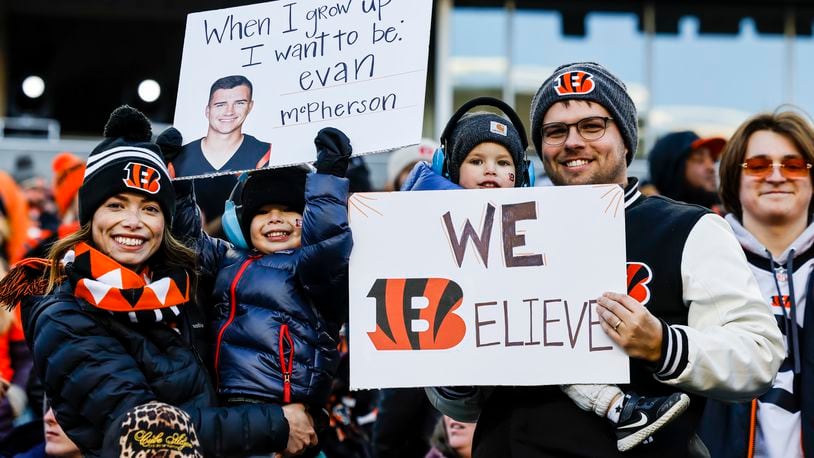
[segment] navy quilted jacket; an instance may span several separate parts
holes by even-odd
[[[427,163],[420,161],[414,167],[404,182],[401,189],[403,191],[447,190],[463,189],[459,185],[452,182],[448,179],[433,171]]]
[[[214,303],[214,365],[218,382],[218,391],[221,397],[280,402],[298,402],[321,406],[325,404],[339,361],[337,345],[339,327],[348,314],[348,264],[352,242],[347,216],[348,180],[330,175],[312,173],[307,177],[302,233],[302,248],[263,255],[255,251],[240,250],[226,242],[198,232],[197,244],[201,271],[216,278],[212,296]],[[188,200],[182,198],[177,211],[189,214]]]

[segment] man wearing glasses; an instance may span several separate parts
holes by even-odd
[[[428,390],[431,400],[444,413],[453,417],[479,417],[474,446],[474,457],[644,456],[671,457],[693,456],[704,449],[695,433],[706,397],[729,401],[747,400],[768,390],[784,355],[782,337],[762,298],[736,239],[723,219],[701,208],[658,197],[645,197],[639,192],[637,178],[627,177],[627,168],[637,148],[637,111],[621,80],[596,63],[574,63],[559,67],[542,85],[531,103],[531,138],[554,185],[618,184],[625,189],[625,210],[628,292],[606,292],[598,301],[597,312],[603,330],[631,357],[631,384],[619,388],[646,397],[660,397],[678,389],[691,395],[690,409],[639,446],[623,454],[618,451],[615,431],[605,420],[576,406],[558,387],[437,388]],[[645,409],[622,408],[619,421],[640,425],[652,420]],[[588,240],[572,240],[568,243],[592,243]]]

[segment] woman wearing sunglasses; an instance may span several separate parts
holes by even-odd
[[[752,270],[786,340],[787,355],[770,390],[759,398],[745,404],[727,404],[709,403],[700,435],[714,456],[783,457],[793,458],[814,455],[814,333],[803,334],[804,322],[814,326],[814,305],[806,306],[814,285],[814,225],[812,221],[812,165],[814,161],[814,130],[808,120],[793,111],[756,115],[741,125],[724,149],[719,169],[722,203],[729,213],[726,218],[741,243]]]

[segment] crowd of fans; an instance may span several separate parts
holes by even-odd
[[[336,458],[527,456],[529,449],[603,455],[611,451],[643,457],[656,450],[666,455],[797,457],[814,447],[811,424],[814,339],[805,332],[806,303],[814,284],[814,230],[811,225],[814,128],[805,114],[787,111],[757,115],[744,122],[730,139],[676,131],[659,138],[648,154],[649,178],[641,183],[626,174],[637,144],[636,112],[623,84],[600,65],[576,62],[544,82],[532,105],[531,138],[553,185],[617,183],[625,188],[628,254],[663,255],[653,266],[670,270],[677,283],[652,283],[657,306],[630,291],[603,294],[597,309],[602,328],[633,360],[631,386],[575,385],[556,387],[446,387],[350,391],[346,311],[322,306],[333,301],[346,306],[347,261],[352,243],[346,219],[347,193],[373,191],[364,159],[350,157],[352,140],[336,129],[324,129],[316,136],[316,173],[300,168],[251,174],[226,193],[241,199],[236,242],[224,219],[201,220],[190,181],[171,181],[167,158],[176,156],[180,133],[135,136],[121,125],[144,116],[126,106],[113,113],[102,143],[88,155],[63,152],[53,157],[51,178],[38,176],[29,157],[20,156],[14,171],[0,171],[0,362],[0,457],[103,456],[143,452],[159,446],[142,440],[143,426],[179,442],[158,444],[183,456],[267,456],[271,453]],[[390,154],[385,191],[530,186],[535,179],[526,159],[527,137],[512,110],[497,103],[509,117],[483,112],[456,115],[438,145],[431,140]],[[138,159],[157,172],[155,190],[134,188],[118,176]],[[134,310],[129,312],[95,292],[111,271],[127,270],[115,285]],[[123,245],[156,244],[144,257],[101,242],[106,229]],[[263,322],[270,308],[275,333],[252,329],[252,323]],[[565,87],[588,74],[594,86],[588,91]],[[267,358],[281,380],[259,380]],[[158,304],[146,291],[162,281],[167,287]],[[639,412],[664,420],[639,429]],[[293,233],[303,238],[281,248],[273,244]],[[275,230],[256,229],[259,219],[280,222]],[[144,221],[135,224],[122,215],[132,208]],[[597,432],[596,440],[576,441],[573,434]],[[731,276],[711,279],[719,262]],[[123,148],[141,152],[136,156],[110,156]],[[580,431],[545,434],[574,423]],[[235,315],[235,301],[247,311],[243,322]],[[232,322],[239,323],[237,335],[223,332]],[[249,286],[237,284],[242,274],[254,279]],[[106,313],[87,313],[87,303]],[[299,316],[313,306],[319,314]],[[712,253],[709,264],[694,263]],[[306,383],[296,377],[309,370]],[[303,346],[315,353],[302,357]],[[125,235],[115,230],[136,227]]]

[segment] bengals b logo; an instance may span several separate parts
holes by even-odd
[[[788,309],[791,307],[791,303],[790,299],[788,295],[783,295],[782,298],[782,307]],[[771,302],[772,307],[781,307],[781,300],[779,296],[775,295],[773,295],[772,297],[771,295],[772,302],[772,304]]]
[[[466,330],[465,322],[461,317],[452,312],[462,305],[463,293],[461,287],[456,283],[448,279],[438,278],[416,278],[412,279],[376,279],[367,297],[376,298],[376,331],[367,333],[376,350],[435,350],[452,348],[463,340]],[[422,308],[413,308],[413,298],[426,298],[428,305]],[[424,329],[415,329],[424,323]]]
[[[127,187],[146,192],[152,194],[156,194],[160,189],[160,174],[155,168],[139,163],[130,162],[125,167],[126,176],[123,181]]]
[[[557,94],[561,96],[575,94],[587,94],[593,91],[595,87],[595,83],[593,79],[593,75],[589,73],[581,71],[572,71],[560,74],[557,78],[555,82],[554,88]]]
[[[627,285],[628,295],[640,302],[642,305],[646,305],[649,301],[651,295],[648,285],[652,279],[652,271],[648,265],[640,262],[627,262]]]

